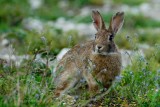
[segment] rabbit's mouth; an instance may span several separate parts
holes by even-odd
[[[108,55],[110,53],[102,51],[94,49],[96,50],[92,51],[93,54],[102,55]]]
[[[113,55],[114,54],[115,55],[118,53],[116,52],[102,52],[92,51],[92,54],[97,55],[104,55],[102,56]]]

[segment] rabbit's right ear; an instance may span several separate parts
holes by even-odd
[[[94,27],[95,27],[97,31],[104,29],[105,29],[105,24],[99,12],[95,10],[92,11],[92,16]]]
[[[117,12],[112,18],[110,23],[109,30],[114,34],[116,34],[119,29],[120,31],[121,26],[122,27],[124,20],[124,12]]]

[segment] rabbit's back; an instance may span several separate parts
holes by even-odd
[[[64,55],[60,61],[56,68],[55,73],[56,76],[54,80],[55,84],[59,84],[60,81],[63,81],[61,80],[67,76],[65,75],[70,75],[70,77],[75,76],[79,78],[81,77],[82,73],[82,68],[87,65],[85,65],[86,63],[86,59],[90,57],[89,56],[92,50],[92,48],[94,41],[93,40],[83,43],[79,44],[75,46]]]
[[[86,60],[84,59],[89,58],[90,54],[92,51],[92,49],[94,41],[93,40],[83,43],[79,44],[75,46],[64,55],[60,61],[57,67],[57,69],[61,66],[65,67],[70,68],[69,65],[70,67],[70,63],[75,63],[77,66],[78,67],[82,66],[83,60]]]

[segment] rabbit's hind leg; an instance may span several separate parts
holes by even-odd
[[[70,76],[67,77],[63,78],[62,78],[60,82],[58,83],[56,88],[55,91],[55,96],[57,96],[58,97],[63,95],[64,93],[65,95],[65,92],[74,87],[75,84],[77,83],[78,79],[74,77]],[[66,76],[67,76],[67,75],[66,74]]]
[[[70,80],[66,80],[66,81],[60,83],[59,86],[56,87],[55,93],[55,97],[59,99],[56,100],[61,101],[59,103],[63,102],[66,103],[66,106],[70,106],[74,104],[76,101],[75,97],[67,94],[66,92],[70,89],[73,88],[73,87],[77,81],[75,77],[74,79]]]

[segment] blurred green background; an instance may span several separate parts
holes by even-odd
[[[93,9],[99,10],[106,23],[107,27],[113,14],[119,11],[125,11],[125,21],[121,31],[116,35],[115,42],[124,53],[129,51],[132,58],[125,61],[131,61],[131,64],[124,62],[127,66],[123,70],[122,74],[124,77],[120,83],[116,84],[111,93],[101,100],[102,104],[111,106],[115,105],[120,106],[128,105],[129,106],[146,107],[151,106],[156,107],[160,107],[160,94],[159,90],[160,78],[160,16],[160,0],[0,0],[0,106],[36,106],[66,106],[62,103],[60,104],[52,100],[54,87],[51,74],[56,64],[54,60],[61,50],[65,48],[70,48],[81,41],[93,39],[96,31],[92,25],[91,13]],[[86,97],[82,97],[78,102],[78,105],[84,103]],[[131,55],[137,52],[138,55]],[[143,75],[142,71],[147,73]],[[131,73],[133,73],[131,78]]]
[[[0,16],[0,34],[2,39],[4,38],[10,41],[14,41],[12,43],[20,54],[26,49],[18,46],[29,45],[29,44],[33,47],[30,47],[31,53],[35,48],[40,49],[41,45],[40,37],[44,35],[50,45],[51,50],[55,55],[63,48],[69,46],[68,42],[68,36],[73,36],[71,45],[75,45],[79,41],[84,39],[88,37],[95,32],[92,28],[93,33],[88,33],[89,35],[85,35],[88,31],[82,28],[78,31],[72,27],[64,32],[63,31],[61,26],[63,26],[63,30],[66,26],[66,29],[71,26],[75,26],[80,23],[87,24],[91,24],[92,20],[91,19],[91,13],[92,9],[98,9],[102,14],[106,23],[108,24],[111,17],[114,14],[118,11],[124,11],[126,15],[125,16],[125,23],[122,31],[120,35],[123,35],[119,38],[116,38],[117,43],[121,49],[122,48],[131,49],[132,45],[130,47],[126,40],[126,35],[132,36],[131,34],[135,33],[138,37],[138,42],[147,44],[152,46],[156,43],[160,43],[159,30],[160,21],[157,15],[159,9],[157,5],[156,0],[153,1],[141,0],[130,1],[126,0],[117,1],[115,0],[111,1],[107,0],[75,0],[76,1],[68,0],[59,0],[61,1],[53,0],[37,0],[33,1],[29,0],[1,0],[0,3],[1,7]],[[78,33],[82,33],[82,36],[79,36]],[[59,25],[65,23],[66,20],[66,25]],[[156,7],[151,10],[152,6]],[[67,26],[68,19],[70,21]],[[3,38],[2,35],[6,35]],[[56,23],[58,25],[53,25]],[[36,33],[40,31],[40,33]]]

